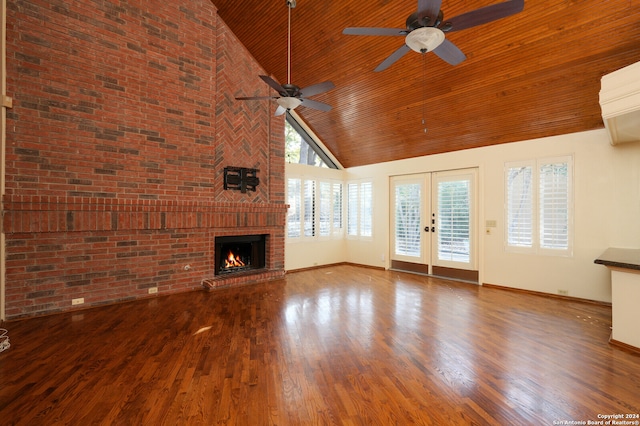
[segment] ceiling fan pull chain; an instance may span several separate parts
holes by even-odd
[[[422,113],[422,119],[423,131],[426,135],[427,131],[425,115],[426,93],[426,80],[426,52],[422,52],[423,62],[423,92]]]

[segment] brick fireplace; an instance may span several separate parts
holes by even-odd
[[[268,95],[271,89],[256,76],[266,74],[225,25],[210,0],[187,0],[176,3],[151,0],[140,10],[136,4],[83,0],[54,7],[32,3],[28,9],[17,3],[7,10],[7,73],[7,95],[13,97],[13,108],[7,111],[6,188],[3,197],[3,231],[6,241],[5,318],[25,317],[119,302],[160,295],[212,287],[231,286],[281,278],[284,274],[284,240],[286,209],[284,202],[284,117],[273,117],[273,105],[269,101],[235,102],[235,95]],[[234,235],[265,235],[264,266],[241,274],[216,274],[216,238]],[[248,191],[237,191],[225,179],[225,168],[254,170],[255,183]],[[87,9],[100,11],[86,20]],[[71,305],[77,299],[84,299],[84,305]]]

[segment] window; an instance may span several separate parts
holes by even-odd
[[[289,238],[301,237],[301,219],[302,209],[300,200],[301,188],[301,179],[288,179],[287,192],[287,202],[290,206],[287,213],[287,234]]]
[[[507,185],[507,245],[514,247],[533,247],[533,200],[532,173],[533,167],[530,165],[514,165],[507,167],[506,179]]]
[[[304,200],[304,236],[306,237],[315,236],[315,180],[304,180],[304,192],[303,196]]]
[[[320,167],[337,169],[338,167],[311,136],[289,112],[287,111],[285,125],[285,151],[286,161],[290,163],[297,163]]]
[[[566,157],[541,159],[517,163],[507,163],[505,169],[506,195],[506,247],[513,251],[536,252],[547,254],[572,255],[572,157]]]
[[[373,226],[373,204],[372,200],[373,194],[373,189],[372,182],[362,182],[360,183],[349,183],[347,188],[348,192],[347,227],[347,232],[348,236],[357,237],[371,237]]]
[[[327,182],[319,182],[319,236],[329,236],[331,232],[331,218],[332,210],[331,183]]]
[[[569,183],[568,166],[568,162],[555,162],[541,165],[539,169],[540,174],[539,179],[539,227],[540,247],[547,249],[555,249],[566,250],[569,246],[569,204],[570,196],[569,191],[570,187]]]
[[[343,217],[342,208],[343,204],[342,200],[343,194],[343,183],[333,183],[333,193],[332,191],[333,200],[332,204],[333,208],[333,213],[332,217],[333,223],[333,227],[334,232],[341,232],[343,225]]]
[[[348,190],[348,200],[347,223],[347,234],[350,236],[358,236],[358,184],[350,183],[347,188]]]
[[[287,184],[287,202],[290,206],[287,215],[287,237],[291,239],[304,238],[327,237],[342,233],[342,183],[321,181],[315,179],[289,178]]]
[[[371,237],[373,225],[372,222],[372,209],[373,211],[372,200],[373,190],[371,182],[364,182],[360,184],[360,236]]]

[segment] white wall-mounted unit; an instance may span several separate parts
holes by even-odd
[[[612,145],[629,142],[640,141],[640,62],[638,62],[603,76],[601,80],[600,101],[602,115],[605,126],[608,131],[610,141]]]

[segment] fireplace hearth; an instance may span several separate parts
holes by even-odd
[[[223,276],[233,274],[243,273],[254,270],[265,269],[265,247],[266,235],[241,235],[239,236],[227,236],[215,237],[215,276]]]

